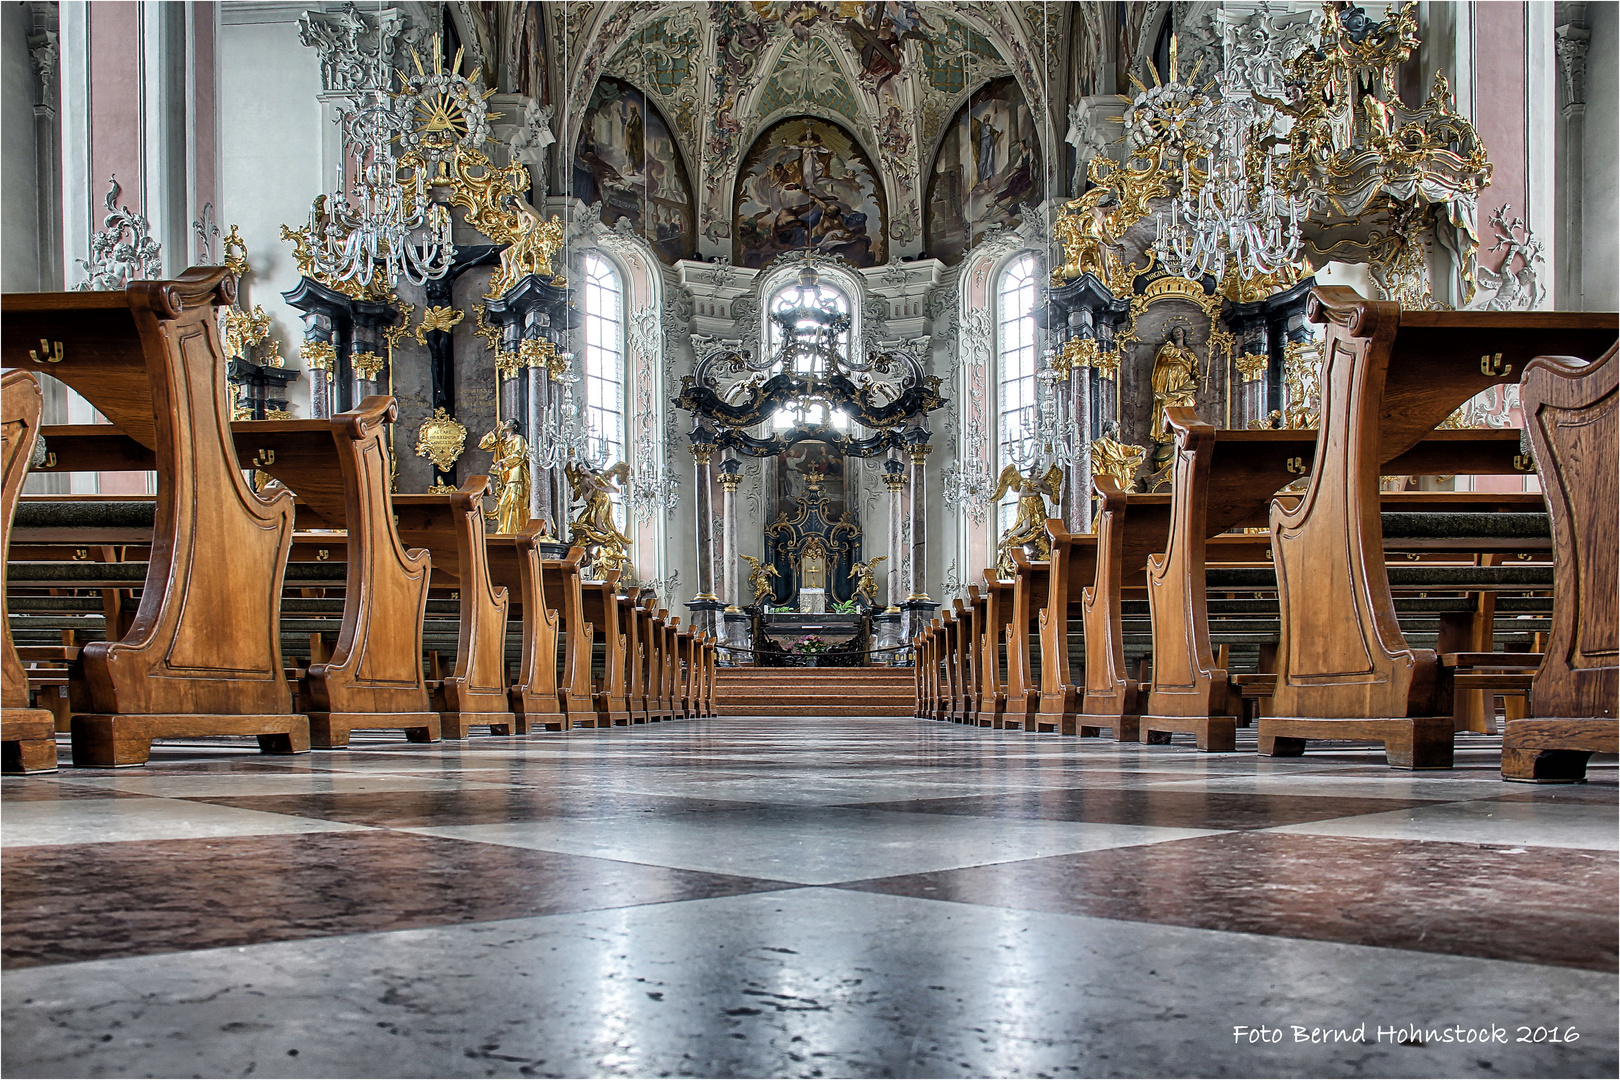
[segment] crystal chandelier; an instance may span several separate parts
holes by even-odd
[[[569,366],[551,378],[562,385],[563,395],[558,408],[541,411],[531,444],[534,466],[542,471],[559,468],[571,461],[584,460],[599,466],[607,463],[594,460],[590,454],[590,434],[581,420],[572,387],[580,377],[572,371],[573,353],[566,352],[558,355]]]
[[[1273,178],[1273,155],[1258,148],[1248,137],[1253,122],[1252,105],[1246,98],[1227,97],[1213,107],[1210,129],[1219,134],[1207,153],[1209,170],[1195,194],[1190,152],[1182,161],[1181,195],[1170,202],[1169,214],[1158,212],[1155,251],[1166,270],[1173,275],[1195,279],[1207,275],[1224,281],[1230,264],[1242,281],[1273,274],[1299,260],[1303,241],[1299,219],[1309,210],[1309,199],[1291,197],[1280,190]],[[1253,174],[1260,158],[1264,160],[1262,178],[1257,185]]]
[[[431,200],[422,170],[417,170],[414,190],[408,191],[400,185],[392,144],[402,127],[383,90],[370,91],[371,101],[346,111],[341,120],[344,152],[338,165],[334,191],[312,211],[310,234],[314,269],[332,283],[353,280],[367,288],[380,268],[390,289],[402,278],[419,287],[448,273],[454,256],[449,208]]]

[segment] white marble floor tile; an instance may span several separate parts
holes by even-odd
[[[1484,800],[1450,803],[1275,827],[1268,832],[1519,846],[1536,846],[1613,851],[1620,849],[1620,817],[1615,807],[1595,804],[1559,804]]]
[[[692,820],[615,817],[557,821],[418,828],[409,832],[656,865],[809,884],[822,884],[916,873],[1174,840],[1211,834],[1212,830],[1109,824],[1013,820],[836,808],[779,806],[767,810],[721,811],[692,816]]]
[[[0,1065],[7,1076],[742,1076],[928,1077],[1037,1076],[1614,1076],[1616,1065],[1614,976],[1585,971],[819,889],[10,971],[1,989],[7,1020]],[[1565,1044],[1399,1045],[1376,1029],[1415,1024],[1432,1028],[1553,1025],[1582,1037]],[[1295,1042],[1291,1025],[1351,1030],[1363,1023],[1367,1040],[1345,1044]],[[1276,1043],[1233,1038],[1236,1025],[1282,1032]]]
[[[8,802],[0,814],[0,847],[185,839],[346,831],[366,828],[358,825],[255,811],[191,801],[159,798],[119,799],[90,799]]]

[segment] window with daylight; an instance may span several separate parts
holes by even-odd
[[[623,294],[619,275],[612,263],[598,255],[586,254],[584,261],[583,313],[584,317],[584,401],[589,457],[604,469],[626,459],[624,409]],[[624,524],[621,498],[615,495],[615,505],[621,528]]]
[[[1037,384],[1036,326],[1034,317],[1038,266],[1035,254],[1031,253],[1014,260],[1005,267],[999,280],[997,295],[997,356],[999,377],[998,454],[995,469],[999,473],[1007,464],[1029,460],[1037,426],[1036,398]],[[1003,531],[1016,519],[1016,493],[1010,493],[999,509],[1000,526]]]
[[[794,371],[818,375],[826,370],[829,349],[847,360],[850,343],[851,303],[843,291],[818,280],[803,279],[786,284],[774,293],[766,307],[766,347],[776,360],[773,373],[791,364]],[[827,425],[839,430],[848,430],[850,422],[847,414],[813,395],[777,409],[772,418],[772,426],[779,430],[815,425]],[[788,332],[783,323],[792,329],[793,346],[788,348]]]

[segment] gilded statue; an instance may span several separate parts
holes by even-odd
[[[498,533],[520,533],[528,523],[531,476],[527,442],[518,432],[515,420],[507,418],[480,440],[479,449],[492,453],[492,470],[498,490],[497,507]]]
[[[1050,558],[1051,551],[1049,535],[1046,530],[1047,512],[1046,499],[1059,500],[1064,473],[1061,467],[1053,464],[1039,477],[1032,472],[1027,476],[1021,473],[1016,465],[1010,464],[1002,470],[997,490],[991,501],[996,504],[1012,490],[1018,493],[1017,518],[1001,539],[998,546],[997,567],[999,574],[1010,577],[1016,572],[1011,552],[1016,549],[1033,548],[1036,561]]]
[[[587,548],[593,572],[600,573],[612,569],[626,570],[630,565],[629,551],[632,541],[618,528],[611,496],[620,490],[615,481],[622,483],[628,479],[630,469],[628,463],[620,462],[604,471],[582,461],[569,461],[564,468],[565,475],[572,489],[574,498],[584,503],[570,526],[569,545]]]
[[[1102,281],[1107,281],[1107,249],[1115,246],[1117,242],[1110,234],[1105,216],[1096,207],[1083,206],[1084,200],[1076,199],[1065,204],[1065,212],[1059,214],[1053,226],[1055,237],[1063,252],[1064,264],[1057,275],[1066,281],[1071,281],[1089,272]]]
[[[864,598],[869,606],[874,608],[878,607],[876,599],[877,589],[875,569],[878,563],[886,561],[887,557],[881,555],[865,562],[857,562],[853,565],[851,573],[855,583],[852,598],[858,601]]]
[[[773,579],[780,577],[779,572],[775,566],[748,555],[739,556],[750,563],[752,568],[748,576],[748,583],[754,594],[753,604],[757,606],[774,594]]]
[[[1122,491],[1129,492],[1134,490],[1137,474],[1146,455],[1146,448],[1132,444],[1124,444],[1117,439],[1119,430],[1117,421],[1108,421],[1103,426],[1103,435],[1090,443],[1091,466],[1090,470],[1093,477],[1107,475],[1114,479]]]
[[[1150,426],[1150,435],[1157,442],[1167,442],[1170,437],[1164,431],[1165,410],[1169,407],[1194,407],[1196,403],[1198,362],[1195,353],[1186,345],[1186,329],[1179,325],[1171,328],[1170,337],[1157,351],[1151,378],[1154,405]]]
[[[538,212],[521,196],[513,196],[516,203],[516,222],[512,229],[512,241],[501,253],[498,275],[491,282],[491,295],[502,294],[530,274],[552,278],[551,256],[563,247],[564,226],[555,213],[549,222],[542,220]]]

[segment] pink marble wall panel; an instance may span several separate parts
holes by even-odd
[[[1527,77],[1526,72],[1526,12],[1524,3],[1504,2],[1474,5],[1475,33],[1475,98],[1473,119],[1494,167],[1492,184],[1481,193],[1477,223],[1482,237],[1492,236],[1489,220],[1497,208],[1506,202],[1522,217],[1526,206],[1527,135],[1526,130]],[[1482,251],[1490,266],[1495,262]]]
[[[92,182],[97,228],[107,178],[115,173],[122,188],[120,203],[137,212],[142,210],[141,169],[140,14],[137,3],[121,0],[89,4],[90,85]]]

